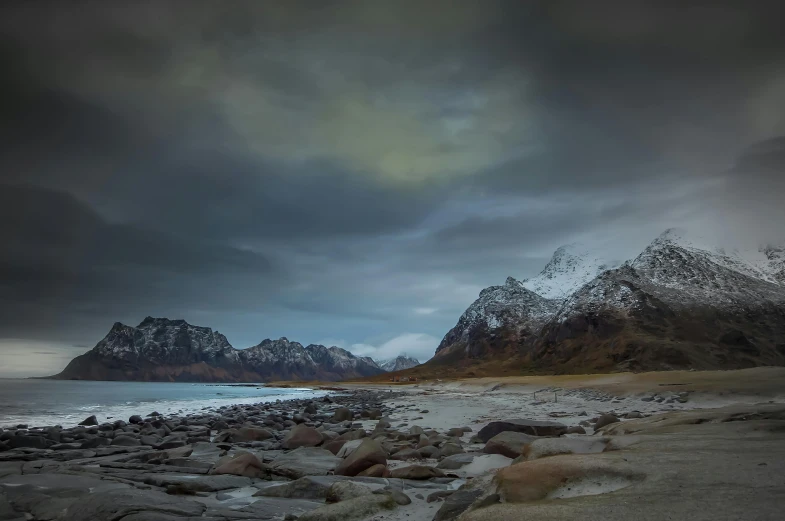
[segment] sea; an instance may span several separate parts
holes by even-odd
[[[328,392],[306,388],[286,388],[264,387],[260,384],[230,384],[86,381],[23,379],[0,379],[0,427],[10,427],[23,424],[33,427],[60,425],[65,428],[74,426],[92,414],[101,422],[120,419],[127,421],[130,416],[137,414],[143,417],[153,412],[166,415],[208,412],[224,405],[261,403],[279,400],[309,398],[324,396]]]

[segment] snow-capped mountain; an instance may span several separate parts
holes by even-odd
[[[601,269],[602,264],[570,255],[570,248],[558,250],[542,274],[521,283],[508,278],[507,284],[485,289],[444,338],[433,361],[450,354],[450,358],[518,357],[541,368],[577,371],[620,368],[657,369],[680,367],[716,368],[785,363],[785,286],[782,282],[783,249],[770,246],[755,252],[719,249],[677,230],[668,230],[657,238],[636,257],[613,269]],[[558,292],[585,277],[595,267],[601,272],[567,294]],[[557,285],[542,283],[562,279]]]
[[[400,355],[393,359],[376,361],[377,366],[387,372],[399,371],[411,368],[421,364],[418,360],[404,355]]]
[[[303,346],[286,338],[264,340],[255,346],[242,350],[234,349],[223,335],[206,327],[193,326],[184,321],[148,317],[135,328],[117,322],[107,335],[90,351],[73,359],[62,373],[53,377],[62,379],[111,380],[257,382],[268,380],[337,380],[377,375],[385,372],[369,359],[360,358],[341,348],[318,345]]]
[[[501,344],[517,343],[523,338],[537,333],[548,319],[558,310],[559,301],[545,298],[528,289],[518,280],[509,276],[503,286],[492,286],[481,291],[478,298],[461,316],[456,326],[449,331],[437,348],[435,357],[464,357],[477,358]]]
[[[524,287],[541,296],[548,299],[564,299],[585,284],[604,271],[618,267],[622,262],[605,258],[602,253],[577,243],[573,243],[558,248],[544,269],[537,276],[521,281]]]

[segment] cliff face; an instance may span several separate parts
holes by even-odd
[[[305,348],[300,344],[286,339],[266,340],[256,346],[243,350],[234,349],[223,334],[206,327],[193,326],[184,321],[148,317],[136,327],[116,323],[105,337],[90,351],[73,359],[61,373],[52,377],[60,379],[219,382],[259,382],[269,380],[338,380],[380,374],[382,369],[340,348],[312,345]]]

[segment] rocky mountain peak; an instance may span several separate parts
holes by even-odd
[[[400,371],[420,365],[420,362],[415,358],[409,357],[403,354],[393,359],[383,360],[376,362],[379,367],[388,372]]]
[[[608,259],[600,252],[579,243],[571,243],[557,248],[552,257],[543,269],[537,276],[524,280],[521,285],[543,297],[550,299],[564,299],[579,288],[604,271],[615,268],[620,265],[619,261]]]

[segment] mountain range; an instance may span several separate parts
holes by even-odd
[[[283,337],[277,340],[267,339],[248,349],[234,349],[223,334],[206,327],[194,326],[183,320],[146,317],[136,328],[116,322],[107,335],[90,351],[73,359],[62,372],[50,378],[59,379],[97,380],[182,381],[226,382],[258,382],[276,380],[323,380],[332,381],[377,375],[386,372],[369,357],[358,357],[343,349],[314,344],[306,346]]]
[[[485,288],[442,340],[433,359],[422,366],[422,373],[439,366],[466,367],[496,362],[496,369],[550,372],[591,372],[616,370],[713,369],[785,364],[785,248],[769,245],[752,252],[735,250],[729,252],[690,238],[685,232],[673,228],[660,235],[635,258],[624,262],[607,260],[576,245],[561,247],[538,276],[522,281],[509,277],[504,285]]]

